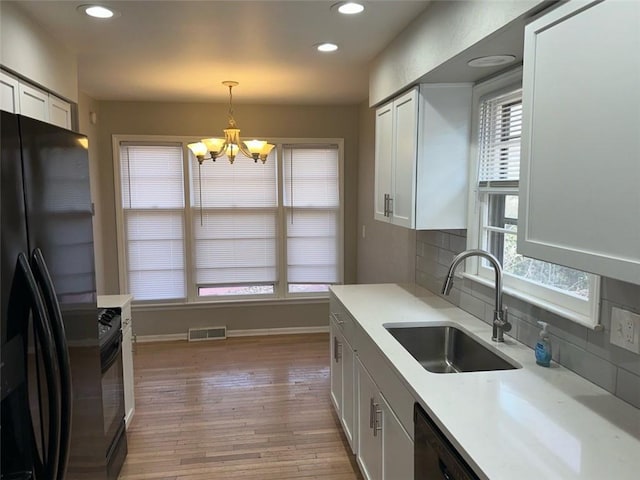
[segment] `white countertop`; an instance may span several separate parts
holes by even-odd
[[[533,350],[505,335],[505,344],[491,342],[491,327],[478,319],[431,293],[419,288],[386,284],[335,286],[331,289],[378,347],[415,397],[479,475],[490,480],[512,479],[611,480],[638,479],[640,474],[640,410],[619,399],[567,369],[554,363],[551,368],[536,366]],[[439,374],[426,371],[382,326],[387,323],[434,322],[453,321],[523,366],[519,370]]]
[[[97,307],[100,308],[119,307],[123,307],[128,303],[132,301],[133,297],[131,294],[123,294],[119,295],[97,295]]]

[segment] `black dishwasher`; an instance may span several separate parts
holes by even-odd
[[[414,480],[478,480],[478,478],[456,450],[418,403],[414,403]]]

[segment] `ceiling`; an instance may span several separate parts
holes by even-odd
[[[99,3],[115,8],[121,15],[111,20],[92,19],[77,11],[78,5],[96,2],[66,0],[38,1],[22,0],[16,4],[46,31],[78,55],[79,89],[97,100],[186,101],[222,102],[228,98],[228,90],[220,84],[226,79],[241,82],[234,92],[234,103],[313,104],[357,104],[368,97],[368,66],[371,60],[401,31],[428,6],[429,1],[381,0],[364,1],[366,10],[360,15],[342,15],[330,7],[337,1],[298,0],[294,1],[263,0],[259,1],[106,1]],[[337,43],[341,48],[336,53],[320,54],[313,45],[325,41]]]

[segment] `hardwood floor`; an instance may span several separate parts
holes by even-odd
[[[329,343],[327,334],[235,337],[220,341],[138,344],[134,355],[136,410],[133,421],[127,433],[129,452],[119,480],[209,480],[220,479],[251,480],[302,479],[347,480],[362,479],[329,399]]]

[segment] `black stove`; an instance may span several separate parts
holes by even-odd
[[[98,310],[98,324],[99,342],[101,349],[107,344],[111,343],[112,339],[117,336],[121,328],[121,308],[106,308]]]

